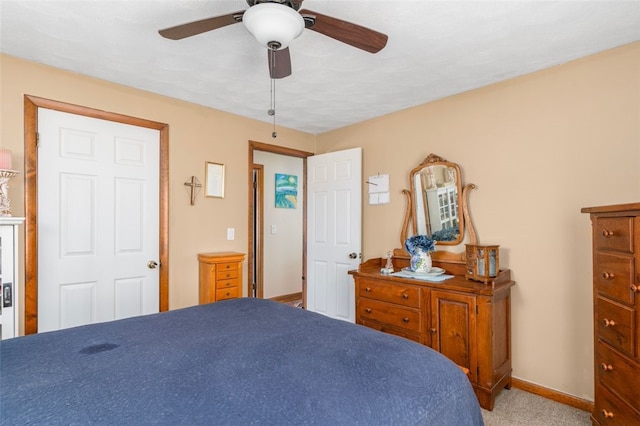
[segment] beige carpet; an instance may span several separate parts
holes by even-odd
[[[497,397],[493,411],[481,410],[486,426],[555,426],[591,425],[590,413],[514,388],[509,390],[505,389]]]

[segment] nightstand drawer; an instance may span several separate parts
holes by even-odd
[[[596,319],[597,329],[597,336],[614,347],[630,355],[634,356],[634,310],[623,305],[608,300],[598,296],[597,300]]]
[[[602,341],[597,344],[597,377],[600,383],[604,385],[634,406],[640,406],[640,376],[636,373],[639,367],[637,363],[626,357],[621,355]]]
[[[237,298],[239,295],[239,287],[235,286],[237,287],[233,287],[226,289],[220,289],[216,290],[216,300],[220,301],[221,300]]]
[[[389,303],[364,298],[360,298],[357,306],[358,316],[364,320],[371,320],[387,324],[404,329],[419,332],[420,330],[420,311],[413,309],[403,307]]]
[[[420,308],[420,288],[414,287],[406,286],[372,280],[363,279],[358,281],[358,296],[399,304],[406,306]]]
[[[593,230],[594,244],[597,250],[605,249],[625,252],[629,253],[633,253],[633,241],[632,237],[633,231],[633,218],[629,217],[598,217],[594,222]]]

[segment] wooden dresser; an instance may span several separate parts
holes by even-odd
[[[591,418],[594,424],[603,425],[640,425],[640,203],[583,208],[581,212],[590,214],[592,223],[593,249],[593,286],[594,308],[595,404]]]
[[[204,253],[198,254],[199,266],[199,303],[202,304],[235,298],[242,297],[242,263],[246,254],[233,252],[214,252],[212,253]]]
[[[464,265],[441,264],[435,261],[433,266],[440,266],[456,276],[443,282],[430,282],[381,274],[380,269],[386,264],[384,259],[372,259],[361,265],[358,270],[349,272],[354,276],[356,291],[356,323],[407,338],[428,346],[442,353],[460,366],[469,370],[468,375],[481,406],[492,411],[497,394],[503,387],[511,388],[510,295],[510,290],[514,283],[510,278],[510,270],[503,270],[495,280],[487,284],[466,280],[464,276]],[[408,265],[408,260],[393,258],[396,271]]]

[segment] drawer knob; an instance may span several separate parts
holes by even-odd
[[[613,370],[613,366],[609,364],[603,363],[601,363],[601,369],[606,372],[607,371],[611,371]]]
[[[372,312],[371,308],[366,308],[365,311],[366,313],[370,314]]]
[[[606,280],[610,280],[615,278],[615,273],[603,272],[602,277]]]
[[[409,298],[408,294],[404,293],[403,295],[402,293],[402,297],[403,299],[407,299]]]
[[[602,416],[606,419],[609,419],[614,417],[614,414],[610,411],[605,410],[607,409],[602,409],[602,413],[601,411]]]
[[[371,292],[372,289],[370,287],[366,287],[365,290],[367,292]]]
[[[610,237],[614,235],[614,233],[615,232],[604,229],[602,232],[602,236],[606,238]]]
[[[230,265],[226,265],[226,269],[229,269],[230,267]]]
[[[434,334],[436,333],[436,328],[431,328],[430,331],[433,335]]]
[[[407,317],[405,317],[401,320],[405,323],[408,323],[409,322],[409,318]]]
[[[610,320],[605,318],[602,322],[604,327],[612,327],[616,325],[616,322],[614,320]]]
[[[636,284],[631,284],[630,287],[630,289],[632,293],[636,293],[640,291],[640,286],[634,285]]]
[[[226,296],[229,296],[230,294],[230,292],[228,292],[227,291]]]

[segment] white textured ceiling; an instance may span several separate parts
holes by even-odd
[[[640,40],[640,0],[576,1],[531,1],[337,0],[305,0],[302,7],[377,30],[390,36],[386,48],[374,56],[307,29],[290,45],[293,75],[276,82],[277,125],[316,134],[549,67],[591,54]],[[78,1],[46,0],[0,0],[0,50],[10,55],[268,122],[270,80],[268,74],[266,49],[259,45],[240,23],[179,41],[164,39],[156,33],[160,29],[205,18],[247,9],[245,0],[86,0]]]

